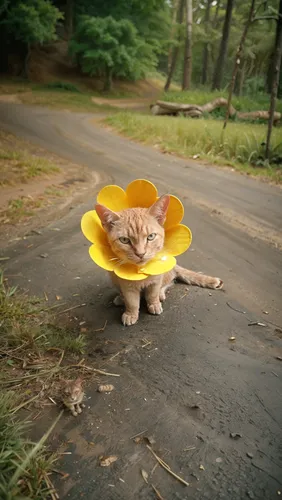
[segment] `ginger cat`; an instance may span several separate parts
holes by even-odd
[[[85,396],[82,385],[83,382],[81,377],[78,377],[75,381],[71,380],[66,382],[63,392],[63,402],[66,407],[70,410],[73,416],[76,416],[82,412],[82,408],[86,406],[83,404],[84,394]]]
[[[123,210],[119,212],[114,212],[102,205],[97,204],[95,208],[107,235],[110,246],[122,263],[131,263],[142,266],[155,256],[163,248],[165,233],[163,226],[165,221],[170,199],[169,195],[163,195],[149,208],[132,208]],[[165,291],[176,279],[187,284],[216,289],[222,288],[223,282],[219,278],[208,276],[188,270],[176,265],[172,270],[162,275],[152,276],[140,281],[125,280],[118,277],[112,272],[110,273],[112,281],[120,289],[120,294],[114,301],[115,305],[125,304],[125,310],[122,316],[122,323],[127,326],[133,325],[138,321],[141,291],[144,291],[149,313],[159,315],[163,312],[162,303],[166,297]]]

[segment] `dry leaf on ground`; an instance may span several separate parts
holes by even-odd
[[[103,456],[101,457],[100,458],[100,466],[104,467],[108,467],[109,466],[117,460],[119,458],[116,456]]]

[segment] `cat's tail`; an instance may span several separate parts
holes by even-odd
[[[176,277],[176,279],[189,285],[195,285],[201,287],[215,289],[221,289],[223,286],[223,281],[217,277],[213,277],[209,276],[186,269],[178,265],[176,265],[174,269]]]

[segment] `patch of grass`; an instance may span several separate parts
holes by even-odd
[[[8,147],[2,142],[0,137],[0,186],[7,185],[11,185],[19,183],[26,183],[27,181],[36,177],[48,174],[58,173],[60,170],[57,165],[42,157],[29,154],[24,151],[14,150]]]
[[[80,91],[76,86],[71,83],[67,82],[55,81],[54,82],[50,82],[46,84],[46,88],[53,90],[61,90],[71,92],[80,93]]]
[[[9,223],[10,224],[16,224],[21,221],[28,218],[33,216],[35,211],[43,206],[45,200],[41,199],[34,199],[30,197],[23,197],[10,200],[9,204],[7,209],[0,212],[0,218],[5,224]]]
[[[14,410],[18,403],[18,396],[13,392],[10,391],[6,392],[0,392],[0,496],[2,500],[29,500],[33,499],[42,500],[46,500],[50,497],[50,493],[53,486],[50,480],[49,474],[57,459],[56,454],[50,454],[44,446],[45,441],[53,429],[54,425],[49,430],[37,444],[33,443],[26,437],[29,427],[28,423],[19,421],[13,414]]]
[[[83,353],[86,343],[86,337],[81,334],[77,336],[73,330],[58,326],[54,321],[54,317],[51,310],[46,309],[46,303],[35,297],[30,297],[24,293],[20,293],[16,286],[11,287],[7,285],[4,277],[3,271],[0,271],[0,316],[1,320],[0,351],[9,353],[10,349],[17,348],[22,345],[28,345],[29,352],[44,353],[47,349],[52,348],[64,349],[67,352],[78,354]]]
[[[68,109],[74,111],[96,112],[107,111],[113,111],[113,107],[106,105],[97,105],[92,101],[93,93],[89,94],[85,93],[78,93],[60,90],[54,91],[53,89],[43,88],[41,85],[38,89],[34,88],[33,91],[25,94],[20,94],[19,97],[22,103],[45,106],[58,109]]]
[[[222,128],[222,122],[215,120],[198,120],[180,117],[154,116],[146,116],[128,112],[124,112],[107,117],[104,121],[126,136],[144,143],[156,146],[162,151],[175,153],[185,157],[192,157],[196,155],[201,159],[220,164],[232,166],[237,169],[246,173],[265,177],[277,183],[282,183],[282,168],[276,165],[257,167],[251,165],[260,160],[263,153],[263,145],[266,135],[266,125],[230,122],[223,135]],[[281,137],[281,130],[273,129],[272,147],[276,155],[282,150]]]

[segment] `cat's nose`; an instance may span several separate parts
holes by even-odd
[[[146,252],[141,253],[139,252],[135,252],[136,256],[140,258],[141,260],[143,258]]]

